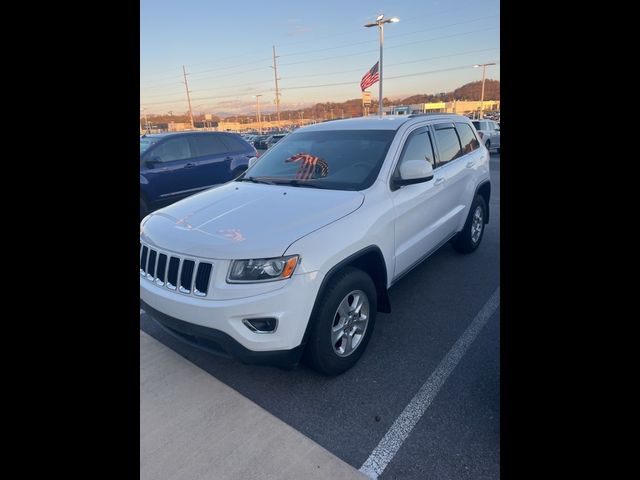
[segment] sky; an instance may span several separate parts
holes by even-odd
[[[379,60],[378,28],[364,28],[382,12],[386,18],[397,17],[401,20],[384,26],[383,96],[392,99],[454,90],[466,83],[481,80],[482,71],[473,64],[497,62],[486,68],[486,78],[500,80],[500,35],[499,0],[235,0],[140,0],[140,95],[141,109],[150,114],[184,114],[188,108],[182,68],[185,66],[194,113],[211,113],[221,115],[248,114],[255,111],[256,95],[260,95],[261,111],[275,111],[275,88],[272,45],[276,50],[282,110],[295,109],[321,102],[338,102],[361,97],[360,82],[363,75]],[[378,83],[368,89],[375,100],[378,96]]]

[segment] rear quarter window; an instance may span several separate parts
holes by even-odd
[[[222,140],[227,147],[229,151],[241,151],[250,150],[250,145],[249,145],[239,137],[234,135],[223,135]]]
[[[455,126],[458,132],[460,138],[462,149],[463,154],[469,153],[479,148],[479,142],[476,137],[471,127],[468,123],[456,122]]]

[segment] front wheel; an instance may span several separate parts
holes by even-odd
[[[488,139],[485,145],[488,151],[489,150],[491,149],[491,141],[489,140]]]
[[[481,195],[477,195],[472,204],[466,221],[462,231],[457,234],[452,241],[453,248],[462,253],[470,253],[476,250],[480,243],[483,237],[487,208],[486,203],[484,199]]]
[[[320,300],[319,307],[313,321],[312,329],[305,351],[305,358],[315,370],[329,376],[335,376],[351,368],[361,357],[371,337],[375,322],[377,307],[376,287],[369,275],[359,269],[347,267],[332,280]]]

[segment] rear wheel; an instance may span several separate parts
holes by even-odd
[[[347,267],[331,280],[320,301],[305,351],[305,358],[314,369],[326,375],[335,376],[351,368],[361,357],[371,337],[375,323],[377,307],[377,297],[375,285],[369,275],[358,269]]]
[[[484,199],[481,195],[477,195],[473,202],[466,221],[462,231],[456,235],[452,241],[453,248],[462,253],[472,253],[479,245],[483,237],[487,208],[486,203]]]

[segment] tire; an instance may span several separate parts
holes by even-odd
[[[377,294],[375,285],[370,276],[361,270],[347,266],[332,279],[322,295],[315,315],[311,320],[313,324],[305,350],[305,360],[313,369],[327,376],[336,376],[351,368],[359,359],[365,351],[374,329],[377,309]],[[359,309],[360,316],[349,317],[340,313],[339,309],[346,313],[353,307],[357,307],[358,303],[362,304]],[[351,335],[340,335],[348,329]],[[345,303],[346,310],[339,308]],[[351,344],[345,337],[351,337]],[[352,351],[349,345],[355,345]],[[365,312],[368,305],[368,315]],[[335,338],[339,339],[334,343]],[[366,320],[361,319],[366,316]]]
[[[485,221],[487,213],[487,208],[485,200],[481,195],[477,195],[472,204],[466,221],[462,231],[457,234],[452,241],[453,246],[459,253],[470,253],[476,250],[480,244],[484,234],[485,226]],[[480,231],[478,236],[477,232],[478,220],[475,215],[480,208],[480,217],[479,221]]]
[[[140,200],[140,221],[149,213],[148,210],[148,208],[146,203],[141,197]]]
[[[489,140],[488,139],[485,145],[488,151],[489,150],[491,149],[491,141]]]

